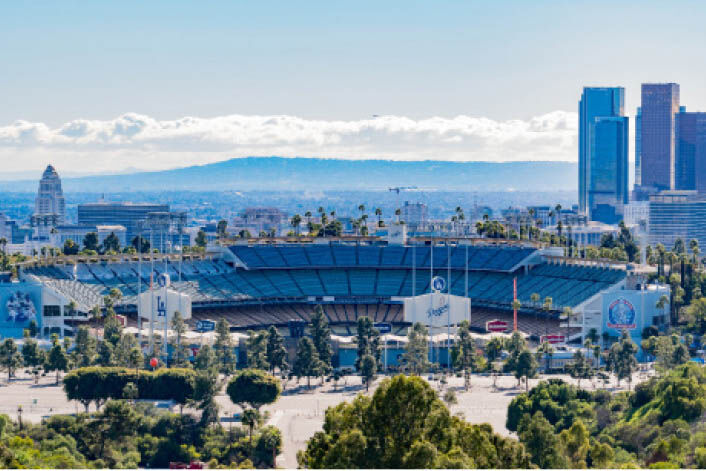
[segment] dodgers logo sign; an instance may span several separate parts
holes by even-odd
[[[157,278],[157,282],[158,286],[164,288],[169,286],[170,284],[170,276],[166,273],[161,273]]]
[[[439,276],[437,276],[432,279],[432,289],[435,291],[440,292],[445,290],[446,286],[446,280]]]
[[[448,313],[449,309],[449,304],[445,304],[436,308],[431,308],[427,310],[427,317],[431,318],[434,317],[440,317],[444,314]]]
[[[636,312],[634,306],[626,299],[620,298],[613,301],[608,308],[608,316],[607,327],[618,329],[636,329]]]

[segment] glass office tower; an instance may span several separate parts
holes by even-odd
[[[676,116],[676,185],[678,190],[696,190],[700,193],[706,193],[706,112],[686,112],[683,108]]]
[[[627,162],[627,124],[623,127],[623,120],[601,122],[601,128],[597,131],[593,129],[602,118],[624,118],[624,87],[584,87],[579,106],[579,210],[591,218],[591,202],[594,201],[598,204],[606,204],[607,200],[604,196],[609,186],[616,199],[611,203],[614,208],[623,201],[622,192],[623,175],[616,170],[622,167],[624,158]],[[625,132],[618,138],[614,134]],[[593,151],[601,153],[593,157]],[[616,146],[608,151],[607,146]],[[604,174],[607,168],[611,173]],[[610,186],[605,182],[612,180]],[[610,139],[603,143],[602,139]],[[611,163],[606,162],[612,159]]]
[[[629,202],[628,175],[628,117],[597,117],[590,129],[590,153],[588,179],[588,207],[590,220],[598,221],[610,224],[619,223],[623,213],[623,206]]]
[[[641,184],[641,124],[642,118],[641,113],[641,109],[639,106],[636,111],[635,122],[635,178],[634,185],[638,188]]]
[[[679,111],[679,103],[680,89],[678,84],[674,83],[664,84],[642,84],[641,93],[641,157],[640,161],[641,175],[641,187],[651,193],[663,190],[675,189],[676,185],[675,165],[676,159],[676,135],[675,116]]]

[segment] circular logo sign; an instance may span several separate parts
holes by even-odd
[[[611,303],[608,308],[608,318],[607,327],[619,329],[632,329],[636,328],[636,312],[634,306],[626,299],[622,298],[618,298]]]
[[[432,279],[432,289],[435,291],[444,291],[446,288],[446,281],[443,277],[437,276]]]
[[[158,286],[164,288],[164,287],[168,287],[170,284],[170,278],[169,274],[165,273],[161,273],[157,278],[157,282]]]

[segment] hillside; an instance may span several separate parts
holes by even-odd
[[[319,189],[383,190],[395,186],[412,186],[432,190],[492,191],[533,190],[549,191],[574,189],[576,185],[577,165],[571,162],[513,162],[503,163],[479,162],[356,160],[266,157],[247,157],[199,166],[193,166],[163,171],[115,175],[93,176],[63,179],[64,190],[75,192],[98,191],[112,192],[127,191],[147,191],[160,189],[204,191],[225,190],[304,190]],[[37,180],[0,181],[0,191],[36,191]]]

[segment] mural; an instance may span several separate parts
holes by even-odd
[[[29,283],[6,283],[0,284],[0,334],[3,338],[8,337],[21,338],[24,330],[28,327],[31,321],[37,322],[39,328],[42,324],[41,313],[41,286]]]
[[[608,307],[608,314],[607,327],[618,329],[634,329],[637,327],[636,322],[636,312],[635,308],[631,302],[624,298],[618,298],[610,303]]]
[[[36,310],[29,293],[17,291],[9,296],[6,304],[7,314],[6,320],[9,322],[18,323],[25,323],[34,320],[36,321]]]

